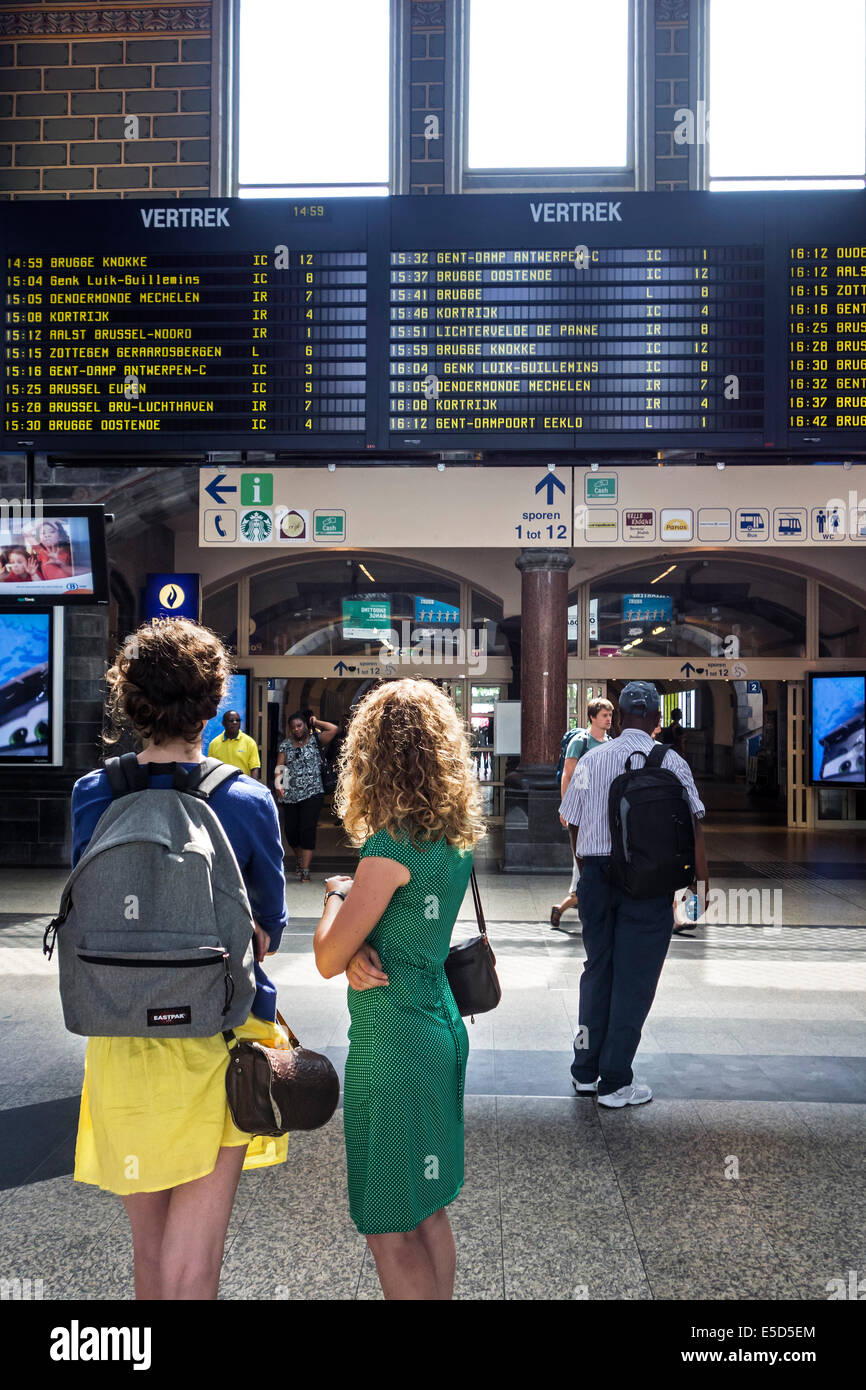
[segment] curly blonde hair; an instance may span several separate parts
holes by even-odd
[[[230,673],[230,662],[222,642],[212,631],[186,619],[169,619],[143,625],[126,639],[106,677],[108,692],[106,712],[113,727],[102,736],[107,745],[117,741],[119,730],[130,727],[141,740],[151,739],[157,745],[179,738],[193,744],[201,734],[204,722],[215,715]]]
[[[470,848],[486,834],[481,812],[481,801],[465,731],[448,696],[432,682],[411,678],[388,681],[372,688],[357,706],[341,750],[335,804],[351,842],[357,846],[382,828],[396,838],[430,841],[442,838],[461,849]]]

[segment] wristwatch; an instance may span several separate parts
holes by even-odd
[[[331,896],[339,896],[344,902],[347,895],[339,890],[330,890],[325,894],[325,905]]]

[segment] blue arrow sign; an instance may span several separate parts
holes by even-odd
[[[536,486],[535,491],[536,494],[540,493],[546,487],[547,491],[546,505],[551,506],[553,502],[553,497],[554,489],[559,489],[564,495],[566,492],[565,484],[552,473],[548,472]]]
[[[681,673],[688,677],[695,672],[696,668],[693,664],[688,661],[681,667]]]
[[[342,675],[348,668],[344,662],[340,661],[336,663],[333,669],[337,672]]]
[[[205,488],[205,492],[220,506],[224,505],[226,500],[222,493],[237,493],[237,485],[222,486],[223,480],[228,476],[224,473],[219,473]]]

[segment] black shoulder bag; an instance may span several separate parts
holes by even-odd
[[[445,972],[461,1016],[472,1016],[493,1010],[500,1003],[502,993],[495,967],[495,957],[489,942],[474,866],[470,879],[479,932],[479,936],[457,944],[451,948],[445,962]]]
[[[337,769],[327,754],[316,730],[312,730],[319,752],[321,772],[324,793],[331,796],[336,790],[338,778]]]

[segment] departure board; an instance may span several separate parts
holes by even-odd
[[[761,246],[598,248],[582,245],[566,251],[535,248],[391,251],[390,431],[456,431],[462,434],[513,431],[526,435],[636,431],[761,431],[763,423],[763,250]],[[738,382],[736,394],[725,394],[728,377]]]
[[[238,203],[201,209],[152,207],[127,212],[128,233],[106,227],[97,250],[76,228],[68,249],[35,250],[28,237],[5,251],[4,433],[39,440],[47,436],[57,445],[123,449],[171,447],[175,438],[204,437],[216,448],[240,439],[257,448],[275,436],[308,448],[324,442],[366,444],[367,211],[356,204],[329,220],[324,205],[293,205],[267,227]],[[243,232],[244,249],[223,245],[222,230]]]
[[[594,194],[328,199],[321,203],[219,199],[148,202],[5,204],[0,222],[4,315],[0,449],[100,453],[250,450],[398,457],[462,450],[562,451],[681,448],[802,450],[866,446],[866,192],[750,194]]]
[[[790,274],[789,323],[788,430],[806,436],[823,435],[829,430],[866,434],[866,245],[840,245],[838,234],[829,245],[795,245],[789,248]]]

